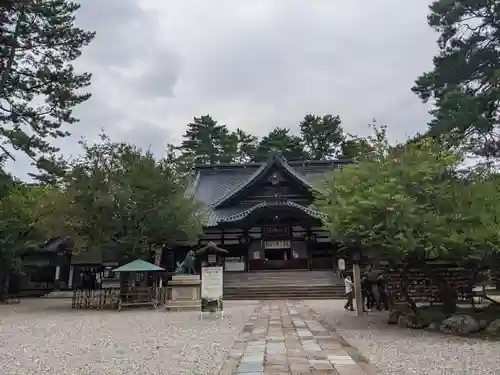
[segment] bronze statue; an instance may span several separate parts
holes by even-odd
[[[189,250],[185,258],[181,264],[177,263],[177,267],[173,275],[185,275],[196,274],[195,269],[195,261],[197,257],[203,257],[209,253],[218,255],[217,265],[222,265],[222,261],[220,256],[228,254],[228,251],[219,247],[213,242],[209,242],[207,245],[196,251]],[[205,259],[204,264],[208,266],[208,262]]]
[[[189,250],[185,258],[182,263],[178,264],[177,268],[174,273],[174,275],[187,275],[196,274],[194,266],[195,266],[195,262],[196,256],[194,251],[193,250]]]

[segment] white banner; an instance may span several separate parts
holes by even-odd
[[[205,300],[210,301],[222,299],[223,295],[223,268],[219,266],[220,267],[202,267],[202,276],[201,295],[202,299],[207,299]]]

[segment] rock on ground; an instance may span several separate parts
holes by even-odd
[[[387,324],[388,313],[382,312],[373,312],[363,319],[357,318],[353,312],[343,310],[343,301],[330,301],[308,301],[304,302],[323,316],[325,320],[338,329],[339,333],[373,363],[378,367],[381,375],[495,375],[499,374],[500,364],[500,342],[457,337],[419,330],[412,330],[400,328]]]
[[[71,310],[69,300],[22,300],[20,305],[0,306],[0,374],[21,375],[114,374],[168,375],[172,374],[207,375],[216,374],[223,363],[225,357],[245,323],[257,305],[251,302],[225,302],[224,318],[206,317],[201,321],[199,312],[167,312],[161,308],[157,310],[137,309],[114,311]]]

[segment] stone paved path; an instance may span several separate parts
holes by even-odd
[[[228,375],[233,374],[248,375],[315,374],[366,375],[365,371],[349,354],[345,346],[333,332],[317,320],[308,307],[299,303],[294,303],[283,301],[262,302],[254,311],[229,354],[219,375]]]

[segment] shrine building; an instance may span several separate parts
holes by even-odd
[[[306,161],[287,161],[277,153],[272,152],[265,163],[201,165],[196,166],[193,180],[187,191],[190,196],[204,205],[206,222],[198,246],[207,245],[210,241],[229,251],[224,266],[226,272],[243,272],[265,270],[325,270],[334,268],[336,247],[321,222],[322,214],[313,205],[315,195],[326,173],[351,162],[350,160]],[[179,248],[169,257],[170,261],[166,259],[161,263],[170,264],[173,256],[180,261]],[[186,245],[181,253],[185,253],[189,249]]]

